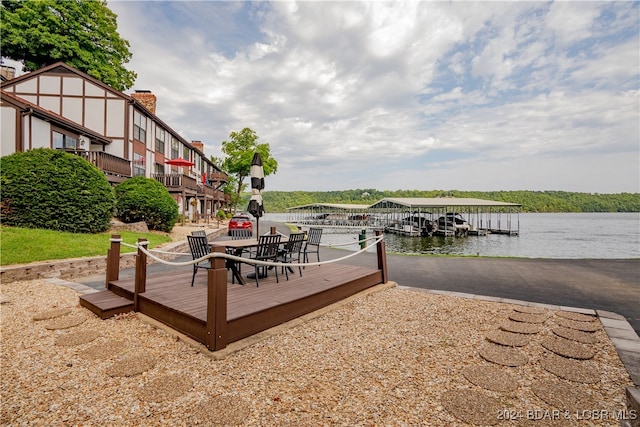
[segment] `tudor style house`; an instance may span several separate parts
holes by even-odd
[[[64,150],[83,157],[103,171],[107,179],[113,185],[135,176],[154,178],[163,184],[178,203],[180,212],[192,219],[215,214],[217,210],[228,206],[229,200],[220,189],[229,177],[203,154],[204,145],[198,141],[188,142],[156,115],[156,96],[148,91],[135,91],[131,96],[118,91],[96,79],[62,62],[59,62],[11,79],[3,76],[0,86],[0,155],[5,155],[36,148],[48,148]]]

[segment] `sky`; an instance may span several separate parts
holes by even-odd
[[[134,89],[151,90],[158,98],[157,115],[186,139],[203,141],[206,156],[222,157],[221,142],[229,139],[230,132],[249,127],[257,133],[260,143],[268,143],[279,166],[276,174],[267,177],[265,191],[326,191],[351,189],[496,191],[501,190],[554,190],[599,193],[640,192],[640,4],[636,2],[388,2],[304,1],[300,2],[140,1],[108,0],[108,7],[118,15],[118,33],[131,44],[132,60],[125,66],[138,74]]]

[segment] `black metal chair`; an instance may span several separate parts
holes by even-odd
[[[192,257],[193,261],[194,260],[207,256],[210,252],[209,244],[207,238],[202,236],[198,236],[188,235],[187,237]],[[209,259],[193,264],[193,273],[191,285],[193,287],[196,274],[198,269],[201,268],[207,269],[210,268],[210,260]]]
[[[236,240],[247,239],[252,237],[252,231],[248,229],[234,229],[230,230],[231,240]],[[231,255],[240,256],[244,253],[252,253],[248,250],[243,250],[227,249],[226,253]],[[237,273],[241,273],[241,267],[242,263],[234,261],[228,260],[226,262],[232,262],[236,264]],[[235,278],[232,274],[232,284],[235,283]]]
[[[194,230],[196,231],[192,231],[191,235],[194,236],[208,237],[207,236],[206,231],[202,230]]]
[[[309,261],[308,255],[311,253],[316,253],[318,262],[320,262],[319,250],[320,246],[321,238],[323,230],[322,228],[310,228],[308,232],[306,244],[304,250],[304,263]]]
[[[305,233],[291,233],[289,236],[289,240],[285,243],[284,248],[279,251],[278,261],[285,263],[294,263],[292,262],[300,263],[302,255],[302,249],[305,237]],[[282,268],[286,275],[288,281],[288,271],[292,268],[287,266]],[[298,266],[300,276],[302,276],[302,268]]]
[[[259,236],[258,245],[255,251],[251,255],[251,259],[262,261],[270,261],[277,262],[281,237],[280,233],[275,235],[267,235]],[[256,285],[259,286],[259,281],[260,271],[262,271],[262,277],[267,277],[268,266],[254,264]],[[274,268],[276,276],[276,282],[279,283],[278,273],[278,269]]]
[[[230,235],[232,239],[232,240],[247,239],[252,237],[252,231],[249,229],[233,229],[231,230],[230,231]]]

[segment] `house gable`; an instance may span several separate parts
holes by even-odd
[[[111,140],[125,142],[127,138],[126,132],[127,126],[126,105],[131,102],[131,98],[90,76],[63,63],[59,62],[13,79],[2,84],[2,89],[9,93],[19,97],[44,109],[66,118]],[[118,154],[126,156],[126,150]]]
[[[79,125],[75,122],[29,102],[3,90],[0,90],[0,107],[2,111],[2,152],[10,152],[39,147],[50,148],[50,133],[52,129],[57,129],[69,131],[78,136],[87,138],[94,144],[106,145],[112,143],[109,139],[92,130]],[[22,139],[26,142],[26,147],[21,143]]]

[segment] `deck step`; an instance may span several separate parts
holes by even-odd
[[[127,313],[134,310],[133,301],[115,294],[109,290],[99,292],[93,293],[80,296],[80,305],[88,309],[97,315],[102,319],[106,319],[117,314]]]

